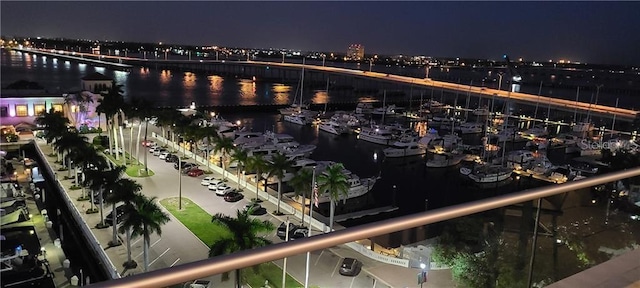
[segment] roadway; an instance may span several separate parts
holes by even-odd
[[[623,108],[555,98],[489,88],[458,84],[422,78],[418,78],[382,73],[334,67],[313,65],[304,65],[305,69],[313,71],[352,76],[360,78],[375,79],[386,82],[399,83],[427,88],[440,88],[456,93],[472,93],[476,96],[503,98],[531,105],[540,104],[548,105],[554,108],[569,111],[579,110],[584,111],[590,111],[595,114],[606,117],[616,117],[620,120],[633,121],[638,115],[638,111]],[[45,54],[72,57],[76,55],[105,59],[112,59],[119,63],[105,62],[117,65],[126,65],[121,63],[127,63],[133,65],[138,65],[152,63],[192,63],[196,64],[226,63],[225,60],[179,60],[145,59],[129,57],[105,55],[97,55],[88,53],[72,52],[60,50],[25,49],[14,49],[26,52],[34,51]],[[241,65],[249,65],[277,67],[295,69],[302,69],[303,64],[257,61],[226,61],[226,62]],[[56,51],[53,54],[47,51]],[[74,58],[85,60],[87,58]]]
[[[419,269],[405,268],[379,262],[368,258],[345,246],[338,246],[333,248],[311,252],[309,284],[313,287],[410,287],[416,284],[416,276]],[[162,236],[154,234],[150,237],[149,262],[151,271],[205,259],[208,257],[208,245],[202,242],[174,217],[170,215],[171,221],[162,226]],[[228,203],[199,183],[204,176],[196,177],[182,176],[182,196],[191,200],[211,215],[218,213],[235,216],[237,210],[243,208],[254,194],[252,189],[246,190],[244,199],[235,203]],[[142,185],[142,194],[158,197],[158,201],[178,196],[178,174],[172,164],[148,154],[148,166],[156,174],[150,177],[133,179]],[[138,264],[138,268],[126,270],[121,266],[127,259],[125,235],[119,234],[123,245],[104,249],[120,274],[124,276],[143,272],[143,241],[141,237],[132,239],[132,257]],[[92,214],[80,213],[102,246],[107,248],[112,236],[112,229],[97,229],[93,228],[100,220],[100,213]],[[306,254],[288,257],[287,273],[301,283],[305,282]],[[344,257],[352,257],[363,261],[362,273],[355,277],[342,276],[338,272],[340,263]],[[430,282],[425,284],[425,287],[453,287],[449,271],[433,271],[430,275]],[[89,203],[74,200],[80,196],[80,190],[67,190],[77,208],[83,210],[88,208]],[[219,274],[204,279],[212,280],[213,287],[233,287],[233,281],[222,282]],[[270,221],[277,226],[288,217],[268,214],[254,217]],[[281,242],[275,231],[265,237],[275,243]],[[51,147],[43,143],[38,143],[45,155],[51,153]],[[261,204],[270,212],[276,210],[276,206],[266,201]],[[68,188],[72,185],[71,180],[64,180],[62,185]],[[111,211],[110,205],[105,205],[104,213]],[[282,268],[283,260],[273,262]],[[150,127],[152,132],[161,132],[155,127]],[[129,138],[125,135],[125,145],[129,145]],[[149,153],[141,147],[141,160],[143,153]],[[49,158],[50,165],[57,165],[52,163],[53,158]],[[229,183],[233,188],[238,183]],[[295,223],[300,219],[290,219]],[[248,179],[252,176],[247,174]]]

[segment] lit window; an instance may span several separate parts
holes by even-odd
[[[16,116],[20,117],[24,117],[28,116],[28,110],[27,105],[16,105]]]
[[[59,112],[63,112],[63,105],[61,104],[54,104],[53,107],[54,111]]]
[[[38,115],[42,113],[46,113],[46,109],[44,104],[36,104],[35,106],[34,104],[34,109],[35,115]]]

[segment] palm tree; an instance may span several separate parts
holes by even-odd
[[[133,180],[126,178],[120,178],[110,187],[112,192],[108,194],[106,198],[106,202],[112,204],[112,216],[113,238],[109,245],[112,246],[116,246],[120,244],[117,238],[117,232],[116,228],[117,224],[116,211],[116,204],[123,201],[125,205],[129,205],[134,199],[137,194],[142,190],[142,186]],[[129,257],[129,261],[131,260]]]
[[[68,178],[70,175],[71,165],[69,159],[69,153],[73,150],[80,146],[87,145],[87,137],[79,134],[76,130],[63,132],[59,138],[54,142],[54,148],[62,155],[63,162],[63,166],[67,165],[68,171]]]
[[[64,103],[68,105],[75,105],[75,113],[74,126],[78,129],[78,124],[82,123],[80,116],[86,114],[87,110],[87,106],[89,103],[93,103],[93,99],[82,91],[81,92],[70,94],[64,99]]]
[[[104,217],[103,212],[104,208],[105,192],[110,194],[120,188],[117,183],[122,177],[126,168],[125,166],[117,166],[112,169],[103,171],[96,171],[90,170],[89,177],[89,184],[92,190],[100,191],[100,215],[101,221],[97,227],[100,228],[105,228],[107,227],[104,222]],[[113,204],[114,211],[115,209],[115,201]]]
[[[218,137],[219,137],[218,132],[218,126],[213,125],[215,126],[210,126],[202,128],[202,132],[201,136],[206,140],[207,147],[206,151],[206,155],[207,169],[210,170],[210,152],[212,149],[211,145],[212,146],[215,142]]]
[[[114,151],[113,148],[113,143],[115,143],[111,140],[117,138],[117,134],[115,131],[116,120],[115,117],[121,110],[124,106],[124,99],[122,93],[122,85],[117,85],[114,80],[107,94],[101,95],[104,97],[98,101],[99,103],[96,108],[96,112],[100,114],[105,114],[107,129],[106,128],[109,141],[109,147],[110,151]],[[119,159],[119,153],[115,153],[117,159]],[[111,128],[113,125],[113,136],[111,133]]]
[[[240,147],[235,147],[230,157],[230,162],[237,162],[237,164],[238,168],[236,169],[238,189],[239,190],[240,181],[239,175],[240,177],[240,171],[243,170],[247,163],[249,156],[248,157],[248,152],[247,150]]]
[[[64,116],[63,112],[56,111],[52,108],[47,112],[43,112],[36,118],[35,123],[40,127],[44,127],[44,137],[48,144],[52,143],[66,131],[68,130],[69,123],[70,123],[68,118]]]
[[[147,141],[148,131],[148,123],[149,119],[153,114],[153,108],[151,102],[147,100],[142,98],[137,98],[135,97],[131,99],[131,110],[130,112],[131,116],[136,117],[140,120],[140,123],[144,122],[145,126],[144,139],[144,143],[148,142]],[[145,174],[149,175],[148,174],[148,163],[147,159],[148,153],[144,153],[144,160]],[[142,127],[139,126],[137,139],[136,143],[140,143],[140,132]],[[139,152],[140,144],[136,146],[136,159],[139,159]],[[131,156],[133,154],[131,150],[130,152]]]
[[[258,185],[260,181],[262,176],[261,175],[262,171],[264,171],[266,167],[266,162],[262,156],[263,155],[257,155],[249,156],[247,160],[247,167],[248,169],[256,172],[255,182],[256,188],[256,198],[253,200],[257,202],[261,201],[259,198],[259,189]]]
[[[302,217],[301,222],[304,226],[304,219],[306,203],[306,196],[305,198],[306,191],[311,191],[312,187],[313,177],[313,172],[312,168],[306,167],[301,168],[288,183],[294,190],[297,195],[302,195],[301,207],[302,205]],[[312,209],[312,207],[309,208]]]
[[[220,153],[222,153],[221,160],[222,158],[221,165],[223,169],[223,180],[226,176],[225,174],[226,170],[225,163],[224,159],[226,159],[228,153],[232,151],[235,147],[233,144],[233,140],[231,138],[223,137],[219,137],[215,139],[215,144],[214,153],[222,152]]]
[[[349,188],[349,184],[347,178],[343,172],[345,169],[342,163],[337,163],[328,167],[317,179],[319,193],[322,195],[326,193],[329,195],[331,201],[330,210],[330,232],[332,229],[336,203],[342,196],[347,197]]]
[[[275,176],[278,180],[278,200],[277,209],[275,213],[277,215],[281,215],[280,209],[282,180],[286,171],[290,170],[294,162],[287,158],[284,154],[280,153],[276,153],[271,159],[270,164],[268,171],[269,176],[266,178],[270,178],[270,176]]]
[[[144,240],[143,250],[144,260],[144,271],[147,272],[149,264],[148,253],[150,242],[150,234],[157,233],[160,237],[162,233],[161,226],[167,223],[170,219],[168,215],[162,211],[156,202],[157,197],[153,197],[149,198],[141,194],[137,194],[131,203],[131,209],[127,210],[128,217],[126,217],[121,225],[121,231],[131,230],[131,237],[139,236],[143,236]]]
[[[217,241],[210,246],[209,257],[213,257],[256,248],[266,246],[272,243],[269,239],[257,235],[261,233],[265,234],[273,231],[275,228],[274,224],[267,220],[261,220],[251,217],[249,211],[245,210],[241,211],[237,209],[237,214],[235,218],[219,213],[212,216],[212,222],[216,223],[226,228],[231,234],[231,236]],[[241,283],[240,270],[236,269],[236,287],[241,288]]]
[[[85,198],[85,185],[81,185],[81,181],[78,178],[78,172],[77,170],[79,166],[85,171],[92,166],[95,168],[100,167],[99,171],[105,168],[107,164],[104,157],[98,153],[98,152],[92,145],[86,144],[71,150],[69,155],[70,159],[74,164],[75,183],[82,186],[82,197],[80,198]]]

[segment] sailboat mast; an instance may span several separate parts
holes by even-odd
[[[385,116],[387,107],[386,106],[386,90],[384,90],[383,93],[383,112],[381,122],[381,124],[384,124]]]
[[[301,88],[300,105],[300,110],[302,109],[303,101],[304,89],[304,85],[305,63],[305,59],[303,56],[302,67],[301,84]]]

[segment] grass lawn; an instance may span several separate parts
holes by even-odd
[[[229,231],[222,227],[211,222],[212,215],[209,214],[190,200],[184,197],[182,199],[182,210],[178,210],[178,198],[174,198],[161,199],[160,203],[175,217],[202,241],[207,245],[211,245],[214,241],[230,235]],[[280,288],[282,281],[282,269],[270,262],[260,265],[258,274],[251,268],[242,269],[241,274],[246,282],[253,287],[262,287],[267,279],[269,282],[269,286],[276,288]],[[286,287],[291,288],[304,286],[287,274]],[[230,273],[230,281],[233,281],[235,271]]]
[[[154,172],[150,169],[148,169],[148,173],[146,176],[144,173],[144,164],[139,162],[134,158],[133,162],[137,163],[136,164],[132,164],[130,160],[127,159],[127,165],[126,174],[131,177],[146,177],[153,176]],[[118,160],[115,159],[112,155],[106,154],[105,155],[105,156],[117,165],[123,165],[124,162],[122,157]],[[129,154],[125,150],[125,155],[126,155],[128,159]]]

